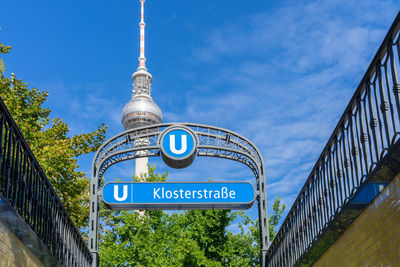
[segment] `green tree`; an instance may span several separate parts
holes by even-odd
[[[218,262],[208,259],[196,240],[192,238],[192,231],[189,227],[187,218],[181,213],[175,213],[171,214],[161,211],[146,211],[143,217],[136,212],[126,211],[111,211],[102,207],[100,214],[102,224],[100,235],[100,248],[101,266],[212,266],[221,266]],[[155,173],[155,167],[149,166],[148,176],[139,178],[141,181],[144,177],[148,182],[162,182],[166,180],[167,174],[159,175]],[[136,181],[140,180],[136,177],[132,178]]]
[[[79,170],[77,159],[80,156],[97,150],[104,140],[105,136],[106,126],[100,125],[97,130],[90,133],[81,134],[70,136],[68,125],[59,118],[50,119],[50,109],[43,107],[49,93],[35,88],[29,87],[29,84],[17,79],[15,74],[12,74],[10,78],[5,77],[5,66],[3,60],[0,60],[0,95],[13,117],[55,190],[71,217],[77,227],[82,228],[86,226],[88,220],[89,210],[89,181],[85,173]],[[0,56],[8,53],[11,47],[0,44]]]
[[[101,212],[102,220],[102,230],[100,236],[100,250],[101,266],[259,266],[260,249],[259,244],[259,222],[251,219],[244,211],[234,212],[223,210],[194,210],[172,213],[168,213],[160,211],[146,211],[143,217],[134,212],[126,211],[113,211],[103,208]],[[149,167],[149,175],[145,177],[146,181],[165,181],[168,174],[156,175],[154,166]],[[274,213],[270,217],[270,221],[279,221],[284,208],[276,198],[274,205],[279,209],[274,209]],[[236,234],[226,229],[233,223],[238,224],[238,230]],[[270,235],[275,233],[274,227],[277,223],[270,228]],[[278,215],[276,210],[280,211]]]
[[[275,237],[277,233],[275,229],[275,227],[279,224],[279,220],[280,220],[285,209],[285,204],[281,204],[281,198],[277,197],[276,196],[274,201],[273,208],[273,212],[270,216],[268,221],[269,231],[269,238],[271,242]]]

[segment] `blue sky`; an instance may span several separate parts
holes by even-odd
[[[147,68],[153,76],[152,95],[163,112],[164,122],[193,122],[218,126],[232,130],[247,137],[260,148],[266,164],[268,202],[271,207],[274,196],[281,196],[289,209],[306,179],[397,13],[400,1],[362,0],[305,1],[171,0],[147,0],[145,6]],[[94,130],[101,122],[109,125],[108,138],[123,130],[120,118],[122,108],[131,96],[131,75],[138,67],[140,5],[138,0],[36,1],[0,1],[0,42],[13,46],[12,53],[5,57],[8,74],[14,72],[21,79],[40,89],[47,90],[50,94],[47,104],[52,110],[52,117],[60,117],[70,125],[72,134]],[[158,159],[152,159],[160,171],[170,171],[169,181],[239,180],[254,181],[253,175],[248,168],[238,163],[212,159],[198,158],[189,168],[182,170],[169,169]],[[129,177],[133,171],[133,163],[124,163],[113,167],[106,175],[108,179]],[[81,170],[90,171],[91,155],[80,160]],[[254,207],[249,211],[252,216],[258,215]]]

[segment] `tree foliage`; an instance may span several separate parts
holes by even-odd
[[[279,219],[280,220],[284,211],[286,207],[285,204],[281,204],[281,198],[277,197],[276,196],[273,205],[273,212],[270,216],[268,221],[269,233],[269,238],[271,242],[275,237],[277,232],[275,230],[275,226],[276,228],[279,223]]]
[[[101,266],[259,266],[259,224],[242,211],[232,212],[225,210],[192,210],[174,213],[159,211],[145,211],[144,215],[130,211],[113,211],[103,208],[101,212],[102,230],[100,236],[100,252]],[[155,167],[149,167],[149,173],[145,181],[165,181],[168,174],[159,175],[155,173]],[[279,201],[275,200],[274,207],[274,214],[270,216],[270,222],[279,221],[282,213],[275,213],[276,210],[280,211],[284,209]],[[270,236],[275,234],[276,224],[270,226]],[[237,225],[237,229],[230,231],[232,225]],[[135,176],[133,180],[139,180]]]
[[[68,125],[59,118],[50,118],[51,109],[43,107],[48,97],[48,92],[40,90],[36,88],[29,87],[29,84],[17,79],[15,74],[12,74],[10,78],[5,77],[5,69],[4,62],[0,59],[0,95],[23,134],[38,161],[77,227],[81,228],[86,226],[88,219],[89,212],[88,208],[89,204],[89,181],[85,173],[79,170],[77,159],[80,156],[97,150],[104,140],[107,126],[101,125],[93,132],[71,136]],[[11,48],[0,44],[0,56],[8,53]]]

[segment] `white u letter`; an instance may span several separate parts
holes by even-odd
[[[123,196],[121,197],[119,197],[118,192],[118,185],[114,185],[114,196],[115,200],[119,201],[123,201],[127,199],[128,193],[128,185],[123,185]]]
[[[185,135],[181,135],[181,148],[178,150],[176,149],[175,138],[176,140],[175,135],[170,135],[170,147],[171,151],[175,154],[183,154],[187,149],[187,136]]]

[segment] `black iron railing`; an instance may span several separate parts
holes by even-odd
[[[32,229],[52,254],[57,258],[58,262],[64,266],[91,266],[92,257],[86,245],[79,232],[74,225],[67,212],[51,185],[10,114],[1,98],[0,99],[0,195],[7,201]]]
[[[295,202],[267,252],[267,266],[292,266],[298,264],[300,259],[320,237],[335,218],[371,178],[394,147],[398,145],[400,125],[400,86],[397,73],[399,69],[400,57],[399,33],[400,23],[400,13],[399,13],[374,58],[329,140]]]

